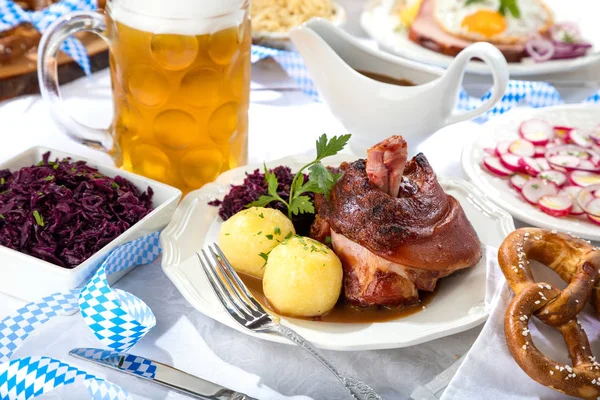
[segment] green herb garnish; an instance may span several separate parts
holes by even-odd
[[[262,267],[264,268],[264,267],[268,261],[268,253],[261,253],[263,252],[259,253],[259,256],[265,261]]]
[[[264,214],[262,213],[261,212],[258,216],[261,218],[264,218]]]
[[[54,179],[55,177],[52,175],[50,175],[46,177],[42,180],[46,181],[50,181]]]
[[[271,234],[267,234],[269,235],[265,235],[268,240],[273,240],[273,235]]]
[[[111,185],[114,189],[119,189],[120,187],[120,185],[115,182],[112,182]]]
[[[278,226],[277,225],[274,229],[274,234],[276,235],[280,235],[281,233],[280,227]]]
[[[324,133],[316,142],[317,155],[315,160],[302,167],[295,175],[289,190],[289,201],[286,202],[277,192],[279,184],[275,174],[269,171],[264,164],[265,180],[268,186],[268,196],[264,195],[257,200],[246,207],[263,207],[274,201],[279,201],[285,205],[288,210],[288,218],[292,219],[292,216],[304,213],[315,213],[314,206],[309,196],[302,194],[311,192],[322,194],[329,198],[330,191],[341,175],[332,174],[321,162],[324,158],[335,155],[344,148],[351,136],[350,134],[332,137],[329,141],[327,137]],[[304,176],[303,171],[309,169],[309,177],[308,182],[304,182]]]
[[[0,219],[5,219],[5,216],[2,214],[0,214]]]
[[[34,218],[39,226],[44,227],[44,222],[43,218],[36,209],[35,211],[34,209],[33,214]]]
[[[331,236],[326,236],[325,238],[325,242],[326,244],[330,244],[332,243]]]
[[[520,18],[520,10],[517,3],[517,0],[500,0],[500,4],[498,12],[505,16],[509,13],[515,18]],[[468,5],[483,3],[487,0],[465,0],[465,6],[470,6]]]
[[[563,42],[568,43],[575,43],[576,41],[575,37],[569,33],[565,31],[562,40]]]
[[[0,179],[0,185],[4,185],[5,183],[5,178],[3,177],[1,178]]]
[[[500,2],[500,6],[498,11],[504,16],[506,16],[509,11],[511,15],[515,18],[520,18],[520,10],[517,3],[517,0],[501,0]]]

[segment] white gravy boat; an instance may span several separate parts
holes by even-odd
[[[352,135],[350,149],[357,154],[364,154],[367,148],[394,134],[401,134],[407,141],[413,150],[430,135],[442,127],[478,116],[491,108],[503,95],[508,83],[509,77],[506,60],[498,49],[489,43],[475,43],[461,52],[446,71],[391,55],[368,47],[352,36],[323,19],[313,19],[291,31],[291,39],[303,58],[309,73],[321,96],[332,112]],[[491,69],[494,83],[491,97],[475,109],[460,113],[453,113],[467,63],[474,57],[485,61]],[[360,74],[356,70],[374,73],[398,79],[407,79],[416,86],[401,86],[380,82]]]

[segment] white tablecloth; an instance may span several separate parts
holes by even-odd
[[[308,398],[321,399],[341,399],[348,398],[342,386],[306,352],[295,347],[256,340],[213,321],[192,308],[163,274],[158,260],[151,265],[137,268],[116,285],[144,300],[153,310],[157,318],[157,325],[132,351],[262,399]],[[253,67],[253,87],[250,110],[250,163],[259,163],[291,154],[313,150],[316,137],[325,132],[331,135],[345,133],[344,129],[322,104],[314,103],[296,90],[277,65],[267,62]],[[457,360],[467,352],[480,331],[480,327],[462,333],[405,349],[355,352],[326,352],[345,372],[367,382],[387,399],[404,399],[412,395],[418,399],[432,399],[440,395],[458,364]],[[44,355],[64,360],[123,386],[137,399],[182,399],[186,397],[143,381],[72,359],[67,354],[72,347],[99,347],[98,343],[79,315],[55,319],[31,336],[15,356]],[[45,105],[37,95],[0,103],[0,128],[3,144],[0,148],[0,162],[33,145],[54,147],[102,162],[112,162],[108,156],[80,145],[66,137],[51,120]],[[111,117],[111,95],[108,75],[105,71],[63,87],[63,93],[74,115],[82,121],[99,127],[107,126]],[[435,170],[441,174],[462,177],[459,156],[463,142],[477,133],[478,126],[472,123],[464,123],[441,130],[432,136],[418,149],[426,153]],[[46,398],[80,399],[86,396],[81,390],[68,387],[49,394]],[[22,302],[0,294],[0,318],[14,311]],[[574,101],[584,98],[590,89],[566,88],[560,91],[566,99]],[[345,0],[350,20],[355,21],[361,2],[356,0]],[[472,80],[471,90],[483,92],[481,78]],[[592,73],[592,69],[572,74],[572,80],[579,80]],[[348,30],[360,35],[361,29],[354,22]],[[275,87],[283,90],[267,90]]]

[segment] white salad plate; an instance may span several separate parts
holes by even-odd
[[[502,178],[488,172],[482,164],[483,159],[486,155],[484,148],[494,148],[500,140],[518,139],[518,127],[523,121],[533,118],[543,119],[555,126],[567,126],[585,129],[594,127],[600,123],[600,105],[564,105],[537,109],[525,108],[516,108],[500,116],[495,117],[481,127],[475,139],[464,146],[462,154],[462,166],[466,174],[476,187],[483,192],[497,205],[510,213],[515,218],[534,226],[568,232],[589,240],[600,240],[600,227],[587,219],[585,216],[553,217],[541,211],[537,207],[526,202],[518,192],[510,187],[508,178]]]
[[[521,77],[564,72],[583,67],[600,61],[600,26],[597,22],[597,16],[600,11],[600,5],[595,2],[586,0],[545,0],[549,7],[553,10],[556,22],[576,22],[580,28],[584,39],[592,43],[593,47],[586,56],[573,59],[561,60],[553,60],[537,63],[528,57],[517,63],[509,63],[508,67],[511,77],[521,76]],[[427,64],[444,67],[448,67],[454,58],[428,49],[410,40],[408,36],[408,29],[403,27],[398,16],[392,13],[396,0],[371,0],[367,5],[361,15],[361,25],[368,35],[375,40],[382,49],[400,56]],[[469,73],[487,75],[491,74],[491,70],[482,62],[470,62],[465,70]]]
[[[480,324],[487,318],[484,302],[486,289],[486,256],[476,266],[444,278],[438,292],[424,310],[401,319],[375,323],[329,323],[282,317],[281,323],[290,327],[320,348],[345,351],[396,348],[414,345],[464,331]],[[195,252],[218,240],[218,233],[223,220],[218,215],[218,208],[207,204],[210,200],[222,199],[229,190],[231,184],[241,184],[246,174],[261,166],[239,167],[224,173],[215,181],[187,195],[176,211],[171,222],[161,234],[161,244],[163,251],[162,266],[164,271],[186,299],[200,312],[243,333],[263,339],[283,343],[292,343],[274,334],[250,332],[239,326],[229,315],[216,297],[201,268]],[[440,182],[446,191],[458,199],[479,236],[483,246],[498,247],[514,226],[512,219],[508,214],[492,203],[478,190],[463,180],[448,178],[439,178]],[[267,163],[271,167],[286,165],[295,171],[310,160],[306,157],[293,156]],[[353,161],[356,157],[339,155],[325,160],[327,165],[338,165],[342,161]]]
[[[175,211],[181,195],[180,190],[162,183],[110,166],[101,165],[96,162],[77,156],[57,150],[40,147],[34,147],[5,162],[0,163],[0,169],[8,169],[13,171],[36,164],[41,161],[44,154],[49,151],[51,160],[69,157],[74,161],[85,161],[87,165],[97,168],[100,173],[113,178],[118,175],[132,182],[139,190],[146,191],[150,186],[154,192],[153,199],[153,209],[150,213],[80,265],[72,269],[65,268],[0,245],[0,293],[4,293],[23,300],[32,301],[57,292],[67,292],[80,286],[92,276],[101,263],[112,250],[128,242],[157,231],[165,227]],[[114,284],[132,268],[113,274],[109,278],[109,282]]]

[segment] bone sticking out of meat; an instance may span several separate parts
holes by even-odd
[[[394,136],[369,149],[367,160],[358,160],[345,166],[343,175],[333,188],[329,199],[319,195],[316,199],[317,219],[310,232],[320,241],[329,230],[333,248],[342,261],[344,272],[344,288],[346,300],[353,304],[364,306],[382,305],[391,306],[415,304],[418,300],[418,290],[432,291],[436,288],[437,280],[458,270],[474,266],[482,256],[480,244],[476,234],[456,199],[444,192],[424,155],[420,154],[406,163],[406,144],[400,136]]]
[[[404,169],[407,159],[407,145],[403,138],[399,136],[395,136],[370,148],[367,153],[367,174],[371,183],[378,187],[382,191],[389,194],[392,197],[397,197],[402,179]]]

